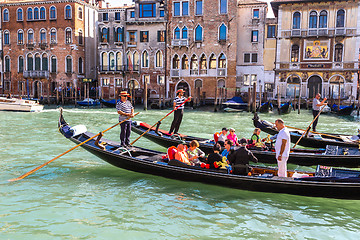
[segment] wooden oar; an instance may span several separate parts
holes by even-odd
[[[183,105],[192,98],[190,97],[188,98],[181,104],[166,115],[152,126],[142,134],[136,139],[132,142],[131,141],[131,145],[132,145],[139,139],[148,132],[160,122],[163,120],[176,110]]]
[[[299,139],[295,144],[293,147],[294,148],[295,148],[305,134],[309,132],[308,131],[313,123],[319,116],[324,108],[322,108],[319,112],[318,114],[312,121],[309,125],[306,131],[304,131],[304,132]]]
[[[128,117],[128,118],[116,124],[101,132],[75,146],[63,153],[54,158],[47,162],[26,173],[17,178],[11,179],[7,181],[17,181],[23,179],[36,171],[47,165],[57,159],[73,150],[89,141],[93,139],[102,133],[104,133],[109,130],[126,121],[130,119],[132,117]],[[135,114],[133,115],[135,116],[139,114],[139,112]]]

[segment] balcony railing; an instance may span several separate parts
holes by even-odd
[[[180,77],[180,70],[178,69],[172,69],[171,72],[171,77]]]
[[[200,69],[200,75],[207,75],[207,69]]]
[[[140,70],[140,66],[138,65],[124,65],[124,70],[127,72],[133,72],[131,71],[138,72]]]
[[[217,76],[226,76],[226,69],[217,69]]]
[[[26,47],[29,49],[33,49],[35,46],[35,44],[33,43],[30,43],[26,44]]]
[[[345,28],[336,28],[335,31],[335,35],[345,35],[346,33],[346,32]]]
[[[301,36],[301,30],[299,29],[293,29],[291,32],[291,36],[296,36],[294,37],[298,36]]]
[[[311,36],[317,36],[318,32],[317,29],[309,29],[308,31],[308,35]]]
[[[48,47],[48,44],[45,42],[41,42],[43,43],[39,43],[39,47],[42,49],[44,49]]]
[[[183,47],[181,46],[187,47],[189,46],[189,42],[188,39],[172,39],[172,43],[171,41],[172,46],[177,47]]]
[[[318,29],[318,36],[327,36],[328,34],[328,29],[327,28],[325,29]]]
[[[197,69],[190,69],[190,75],[198,75],[199,74],[199,70]]]
[[[110,68],[109,65],[100,65],[99,68],[100,70],[98,71],[103,72],[120,72],[124,71],[124,67],[125,67],[124,65],[116,66]]]
[[[23,73],[23,77],[26,78],[44,78],[48,79],[49,77],[49,71],[43,70],[35,70],[31,71],[24,71]]]

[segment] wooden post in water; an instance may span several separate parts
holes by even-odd
[[[55,85],[56,87],[56,103],[58,106],[59,102],[59,85],[57,81]]]
[[[253,85],[253,97],[252,108],[252,112],[255,113],[256,111],[256,99],[257,101],[256,97],[257,93],[256,95],[256,82],[254,82]]]
[[[61,100],[63,106],[64,104],[64,88],[62,84],[61,93]]]
[[[338,86],[338,90],[339,88],[338,93],[338,111],[340,110],[341,98],[340,100],[341,96],[341,91],[340,86],[341,88],[340,82],[339,80]]]
[[[215,93],[214,104],[214,112],[217,112],[217,95],[218,89],[216,85],[215,89]]]
[[[47,86],[47,100],[49,106],[50,104],[50,83],[48,79]]]
[[[360,108],[360,85],[357,90],[358,97],[358,101],[357,106],[358,104],[357,109],[357,116],[359,116]]]
[[[260,109],[262,102],[262,86],[260,83],[259,88],[259,107],[258,108]]]
[[[159,109],[161,109],[161,86],[160,84],[159,88],[158,101]]]
[[[147,81],[145,78],[144,85],[144,109],[146,112],[148,107],[147,105],[147,101],[148,97],[147,93],[148,95],[147,91],[148,93],[147,88]],[[115,100],[116,102],[116,97]]]
[[[302,89],[300,84],[299,91],[298,106],[297,105],[298,109],[298,114],[300,114],[300,110],[301,100]]]
[[[251,93],[251,87],[249,87],[248,90],[248,112],[252,111],[251,110],[251,104],[252,100]]]
[[[293,106],[293,110],[297,109],[296,108],[296,102],[297,104],[296,97],[297,99],[296,95],[296,91],[297,87],[295,85],[294,90],[294,95]]]
[[[281,99],[280,92],[280,87],[281,86],[277,85],[277,97],[278,111],[279,115],[280,113],[280,108],[281,102],[280,97]]]

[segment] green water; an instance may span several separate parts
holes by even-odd
[[[73,147],[73,143],[61,136],[57,130],[58,110],[49,108],[40,113],[22,113],[0,112],[0,239],[358,239],[360,232],[360,201],[340,200],[244,191],[192,182],[185,182],[118,169],[81,149],[77,149],[50,164],[21,181],[9,183],[7,180],[21,175]],[[186,110],[183,122],[180,129],[182,133],[209,138],[223,127],[234,127],[239,137],[244,136],[250,137],[253,130],[251,119],[252,115],[245,113],[215,113],[209,111]],[[69,108],[64,111],[65,119],[72,125],[83,124],[87,126],[89,131],[96,132],[102,131],[117,122],[117,115],[114,109],[73,109]],[[343,118],[321,115],[317,131],[354,134],[360,125],[357,117]],[[303,128],[312,120],[310,112],[303,111],[300,115],[292,113],[283,117],[287,125]],[[141,112],[137,119],[153,124],[165,115],[169,110]],[[138,141],[137,145],[156,150],[165,149],[143,138]],[[106,133],[106,138],[118,141],[119,135],[119,127]],[[259,115],[265,119],[273,121],[279,116],[271,113]],[[165,119],[161,127],[168,130],[173,116]],[[293,165],[288,168],[305,168]],[[136,138],[137,134],[132,134],[132,139]]]

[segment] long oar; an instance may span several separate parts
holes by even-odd
[[[126,121],[130,119],[132,117],[128,117],[128,118],[116,124],[101,132],[75,146],[63,153],[54,158],[47,162],[26,173],[17,178],[11,179],[7,181],[17,181],[23,179],[36,171],[47,165],[57,159],[73,150],[89,141],[93,139],[102,133],[104,133],[109,130]],[[135,116],[139,114],[139,112],[135,114],[133,115]]]
[[[190,97],[188,98],[181,104],[166,115],[152,126],[146,131],[142,134],[136,139],[130,144],[132,145],[145,134],[148,132],[160,122],[163,120],[176,110],[183,105],[189,100],[192,98]]]
[[[306,131],[304,131],[304,132],[296,143],[293,147],[294,148],[295,148],[305,134],[309,132],[308,131],[313,123],[319,116],[324,108],[322,108],[319,112],[318,114],[312,121],[309,125]]]

